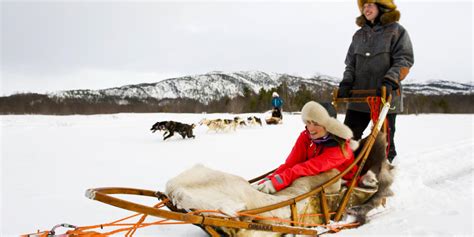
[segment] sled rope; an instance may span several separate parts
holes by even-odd
[[[144,222],[148,215],[137,213],[109,223],[87,226],[76,227],[76,229],[67,231],[65,235],[76,236],[93,236],[100,237],[113,235],[122,232],[126,232],[124,236],[129,237],[133,236],[138,229],[150,226],[157,225],[184,224],[189,224],[186,222],[170,221],[169,219],[165,219],[148,223],[144,223]],[[237,212],[237,217],[249,217],[258,220],[263,220],[281,223],[293,224],[297,226],[318,227],[322,227],[334,232],[338,232],[342,229],[355,227],[359,225],[359,223],[333,224],[314,224],[289,220],[276,217],[269,217],[257,215],[241,213]],[[225,214],[218,210],[196,210],[186,214],[193,215],[207,213],[213,213],[225,215]],[[128,226],[126,227],[103,233],[91,230],[95,229],[103,229],[107,227],[122,227],[124,226]],[[162,208],[170,200],[166,199],[153,206],[155,208]],[[121,222],[136,217],[141,216],[140,219],[135,223],[119,223]],[[50,235],[50,231],[45,231],[39,232],[35,236],[46,237]],[[309,216],[321,216],[324,214],[303,214],[298,217]],[[336,212],[330,212],[331,216]]]
[[[96,225],[78,227],[73,230],[68,231],[65,233],[69,235],[88,236],[106,236],[113,235],[118,233],[127,231],[124,236],[128,237],[134,235],[137,229],[154,225],[177,224],[188,224],[185,222],[177,222],[175,221],[171,223],[169,219],[165,219],[149,223],[144,223],[144,222],[148,215],[138,213],[109,223]],[[104,229],[104,227],[122,227],[127,226],[129,227],[122,228],[107,232],[101,233],[94,231],[86,231],[89,230],[96,229],[101,228],[99,229]],[[141,215],[140,219],[135,223],[118,223],[135,217],[140,216]],[[153,206],[155,208],[159,208],[163,207],[168,200],[164,200]],[[42,236],[48,236],[49,232],[46,230]]]
[[[375,124],[379,116],[381,109],[384,104],[386,104],[385,99],[384,99],[381,97],[367,97],[367,104],[369,105],[371,118],[372,122]]]

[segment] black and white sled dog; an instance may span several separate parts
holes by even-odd
[[[258,125],[262,126],[262,122],[261,119],[255,116],[252,116],[247,118],[247,123],[250,125]]]
[[[379,206],[384,204],[385,199],[390,196],[393,196],[393,192],[390,188],[393,182],[395,171],[393,166],[388,162],[386,155],[386,146],[387,148],[386,136],[384,133],[380,132],[377,137],[362,170],[361,174],[363,174],[359,186],[371,188],[378,188],[377,191],[368,201],[361,205],[352,207],[348,210],[348,214],[354,215],[360,224],[364,224],[367,220],[367,213],[371,210]],[[363,138],[360,142],[358,151],[357,149],[354,155],[357,156],[359,152],[366,142],[367,138]]]
[[[217,132],[222,131],[236,131],[236,129],[239,125],[239,120],[234,118],[235,119],[212,119],[212,120],[204,118],[199,123],[199,125],[205,125],[207,126],[209,130],[207,131],[213,131]]]
[[[196,138],[193,134],[193,128],[195,128],[195,124],[191,124],[191,125],[178,122],[174,121],[161,121],[163,122],[158,122],[154,124],[150,130],[154,133],[154,132],[159,131],[166,131],[163,135],[163,140],[165,140],[169,138],[174,135],[175,132],[179,133],[182,137],[184,140],[186,137],[191,138]]]
[[[247,124],[244,119],[241,118],[237,116],[235,117],[234,118],[234,122],[238,125],[236,126],[243,127],[247,126]]]

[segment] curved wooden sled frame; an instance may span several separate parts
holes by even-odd
[[[221,236],[213,227],[223,227],[285,233],[291,234],[312,235],[316,235],[319,233],[314,229],[298,226],[289,226],[277,224],[269,224],[252,222],[252,220],[246,221],[236,220],[224,217],[214,216],[207,216],[176,211],[171,208],[172,212],[128,201],[110,196],[112,194],[122,194],[146,196],[157,198],[157,192],[148,190],[141,189],[115,187],[101,188],[87,189],[86,196],[91,199],[124,209],[157,217],[174,220],[201,226],[212,236]],[[358,163],[359,167],[355,175],[343,197],[333,218],[334,221],[340,221],[346,209],[350,196],[356,185],[357,180],[378,134],[382,127],[389,108],[391,99],[389,95],[387,102],[383,106],[377,121],[360,152],[353,163],[349,167],[320,186],[306,193],[282,202],[254,209],[243,211],[239,213],[254,215],[274,210],[283,207],[290,206],[291,214],[291,220],[293,223],[298,221],[298,216],[296,203],[307,198],[319,195],[322,213],[326,224],[330,222],[331,218],[324,190],[327,187],[335,183],[351,170]],[[337,88],[333,94],[333,104],[344,102],[366,102],[366,99],[356,98],[337,98]],[[258,181],[274,171],[274,170],[248,181],[251,183]],[[374,94],[374,91],[360,91],[359,94],[370,93]],[[382,92],[382,98],[385,98],[385,91],[383,87]],[[353,93],[358,94],[358,91],[352,91]]]

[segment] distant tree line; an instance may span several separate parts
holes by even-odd
[[[474,113],[474,94],[471,93],[467,95],[458,94],[442,95],[429,95],[413,94],[409,94],[404,97],[404,113],[407,114],[432,113]]]
[[[292,92],[286,83],[282,83],[280,86],[266,90],[262,88],[257,94],[248,88],[244,88],[241,95],[231,98],[226,96],[206,104],[193,99],[165,99],[159,100],[151,98],[141,99],[134,97],[100,96],[85,98],[66,98],[50,97],[46,95],[33,93],[16,94],[6,97],[0,97],[0,114],[50,114],[55,115],[128,113],[135,112],[140,113],[163,112],[188,113],[200,113],[204,112],[213,113],[221,112],[234,113],[264,112],[271,109],[271,100],[272,94],[275,90],[284,101],[283,111],[299,111],[306,102],[311,100],[331,102],[332,98],[332,88],[318,88],[302,84],[296,92]],[[404,95],[405,114],[432,113],[474,113],[473,93],[466,95],[457,94],[443,95],[432,95],[410,94]],[[339,112],[345,112],[345,106],[338,106]]]

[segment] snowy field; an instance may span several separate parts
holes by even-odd
[[[123,114],[83,116],[40,116],[36,115],[0,116],[1,122],[1,236],[11,236],[49,229],[58,223],[68,223],[81,226],[105,223],[130,215],[128,211],[87,199],[83,193],[89,188],[120,186],[164,191],[166,181],[199,162],[209,167],[238,175],[250,179],[276,167],[285,160],[297,137],[304,127],[299,115],[285,114],[284,124],[277,126],[249,127],[226,133],[207,132],[207,127],[197,127],[194,131],[197,138],[183,140],[178,134],[164,142],[160,133],[151,133],[149,129],[156,121],[171,120],[195,124],[203,118],[234,118],[233,114]],[[432,114],[428,115],[403,115],[398,117],[396,139],[399,154],[395,161],[397,176],[394,185],[395,196],[389,199],[385,210],[372,216],[369,223],[356,229],[346,230],[329,236],[473,236],[473,115],[454,115]],[[136,236],[207,236],[199,227],[189,225],[175,225],[143,228],[138,231]],[[144,199],[144,203],[157,203],[156,199]],[[251,114],[263,118],[267,114]],[[339,114],[338,119],[342,121],[344,116]]]

